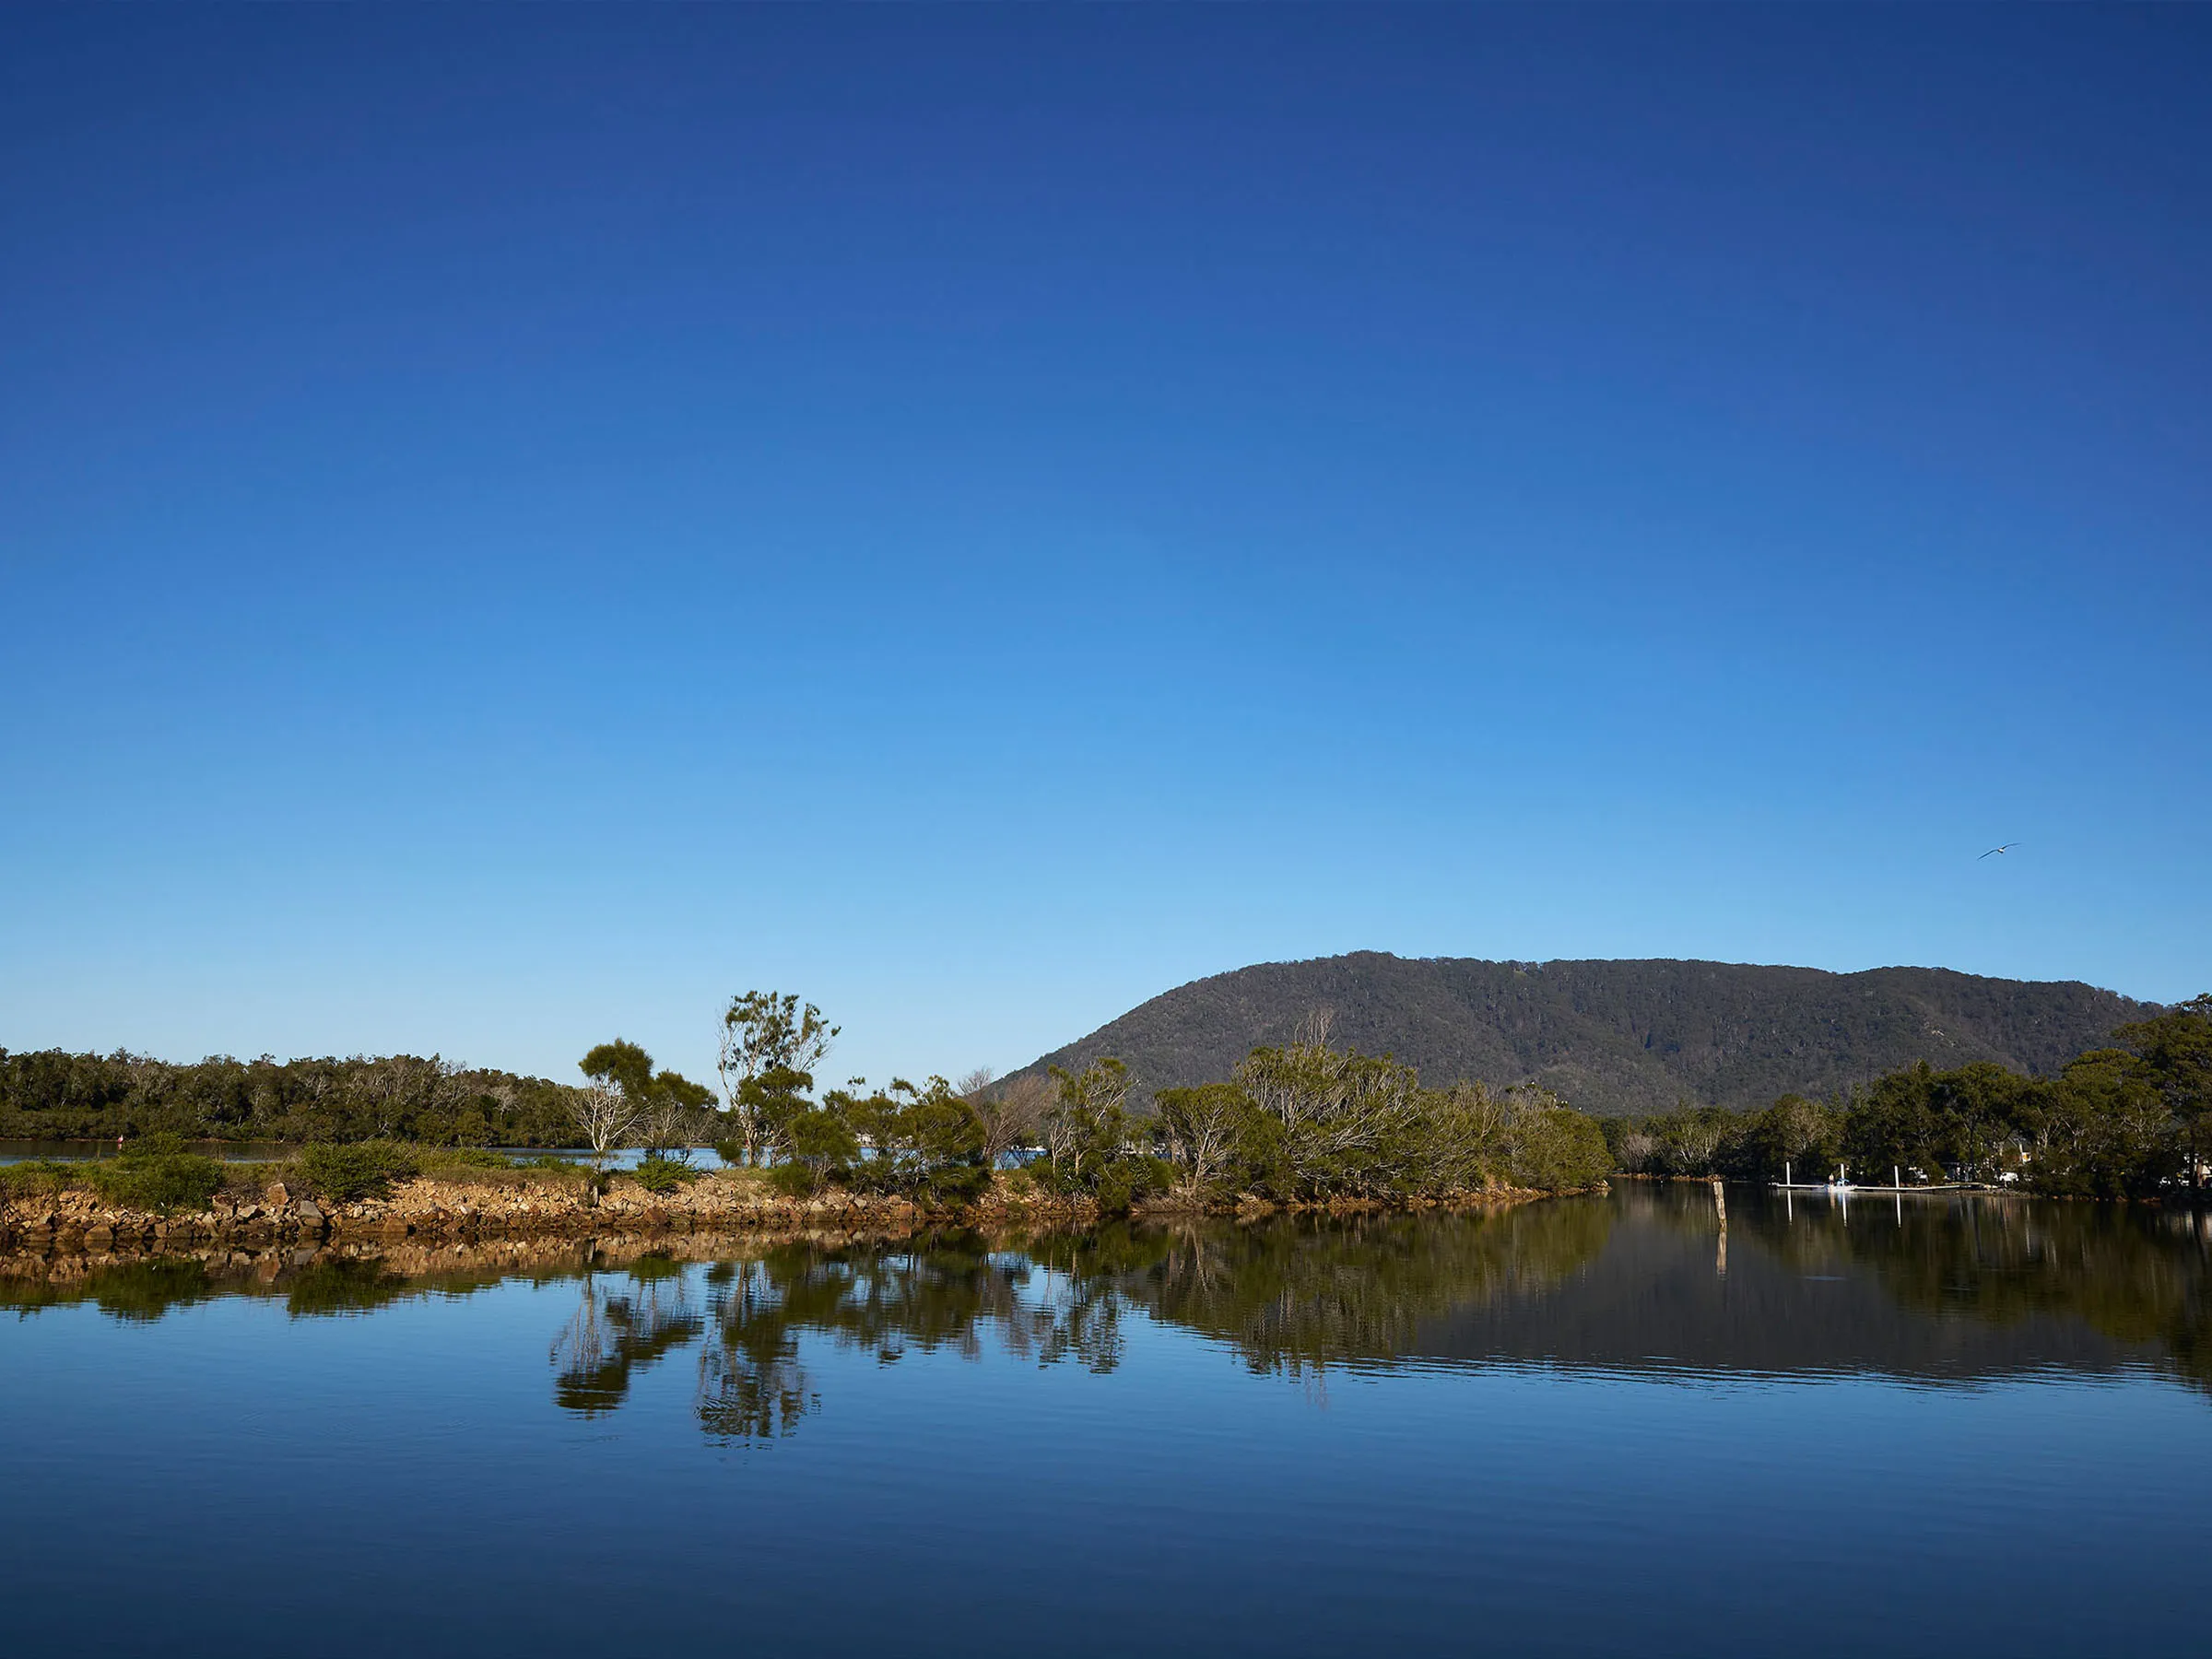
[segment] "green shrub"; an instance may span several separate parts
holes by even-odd
[[[1102,1215],[1126,1214],[1139,1198],[1165,1189],[1172,1173],[1163,1160],[1148,1158],[1126,1157],[1114,1159],[1100,1170],[1092,1194]]]
[[[82,1166],[84,1181],[110,1203],[129,1208],[167,1213],[176,1208],[204,1209],[224,1179],[224,1167],[211,1157],[158,1147],[153,1136],[112,1159],[98,1160]]]
[[[1571,1191],[1590,1186],[1603,1180],[1613,1166],[1601,1124],[1586,1115],[1563,1107],[1552,1107],[1525,1113],[1518,1125],[1519,1144],[1511,1161],[1511,1177],[1517,1184],[1550,1192]]]
[[[777,1163],[767,1171],[769,1183],[775,1192],[784,1196],[796,1198],[812,1196],[818,1189],[821,1178],[805,1163],[794,1162]]]
[[[630,1173],[637,1182],[648,1192],[659,1195],[669,1194],[698,1177],[700,1172],[683,1161],[656,1155],[645,1156]]]
[[[7,1166],[0,1166],[0,1198],[16,1198],[55,1193],[83,1182],[86,1165],[53,1159],[32,1159]]]
[[[412,1148],[392,1141],[369,1141],[346,1144],[317,1143],[303,1148],[299,1160],[300,1175],[311,1190],[326,1200],[339,1202],[384,1195],[393,1181],[408,1179],[419,1172],[419,1162]]]

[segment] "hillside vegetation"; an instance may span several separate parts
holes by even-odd
[[[1285,1043],[1316,1008],[1331,1011],[1335,1040],[1366,1053],[1389,1053],[1433,1081],[1535,1082],[1586,1112],[1643,1115],[1688,1104],[1762,1109],[1785,1093],[1821,1098],[1925,1060],[1939,1070],[1986,1061],[2026,1074],[2053,1075],[2082,1052],[2105,1046],[2117,1026],[2157,1013],[2157,1006],[2081,983],[2018,982],[1913,967],[1841,974],[1810,969],[1677,960],[1497,962],[1469,959],[1410,959],[1367,951],[1300,962],[1258,965],[1194,982],[1154,998],[1026,1070],[1079,1069],[1110,1055],[1127,1064],[1138,1105],[1157,1091],[1228,1077],[1253,1048]]]

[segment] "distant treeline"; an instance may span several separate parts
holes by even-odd
[[[833,1186],[953,1206],[980,1196],[999,1172],[1019,1168],[1024,1184],[1119,1214],[1144,1201],[1208,1208],[1249,1195],[1277,1203],[1390,1202],[1500,1189],[1578,1190],[1604,1179],[1612,1159],[1598,1124],[1533,1086],[1495,1091],[1477,1082],[1427,1088],[1412,1067],[1331,1044],[1324,1017],[1289,1044],[1253,1050],[1228,1079],[1159,1093],[1148,1112],[1130,1110],[1130,1075],[1119,1060],[994,1082],[989,1073],[869,1088],[863,1079],[815,1095],[815,1075],[838,1033],[813,1006],[785,994],[756,992],[733,999],[722,1020],[717,1091],[662,1068],[638,1045],[616,1038],[583,1055],[577,1087],[412,1057],[168,1063],[139,1056],[0,1053],[0,1137],[43,1139],[271,1141],[303,1145],[326,1162],[347,1143],[537,1147],[644,1147],[641,1176],[668,1184],[694,1177],[686,1148],[712,1144],[729,1164],[763,1169],[782,1191],[806,1196]]]
[[[0,1138],[46,1139],[137,1137],[155,1135],[224,1141],[343,1142],[389,1138],[439,1146],[566,1147],[579,1140],[571,1101],[582,1091],[544,1079],[410,1056],[241,1061],[224,1056],[179,1065],[118,1051],[111,1055],[0,1052]]]
[[[656,1178],[677,1179],[684,1148],[712,1143],[729,1163],[762,1168],[794,1194],[837,1186],[955,1203],[978,1195],[999,1171],[1019,1164],[1033,1184],[1118,1212],[1144,1200],[1208,1207],[1248,1194],[1282,1204],[1438,1197],[1504,1187],[1561,1192],[1590,1186],[1613,1170],[1771,1178],[1791,1168],[1810,1180],[1842,1163],[1860,1180],[2009,1180],[2047,1194],[2146,1198],[2191,1185],[2212,1144],[2212,994],[2117,1030],[2119,1046],[2085,1053],[2048,1078],[1983,1062],[1939,1072],[1922,1063],[1823,1102],[1788,1094],[1759,1112],[1711,1107],[1600,1123],[1535,1085],[1425,1087],[1413,1066],[1333,1044],[1324,1018],[1285,1045],[1255,1048],[1223,1080],[1158,1091],[1147,1112],[1131,1110],[1131,1074],[1117,1058],[995,1081],[989,1075],[815,1091],[814,1075],[837,1034],[811,1004],[759,991],[733,999],[721,1022],[720,1092],[655,1066],[644,1050],[618,1039],[589,1052],[579,1087],[409,1056],[176,1065],[137,1056],[0,1053],[0,1137],[176,1137],[302,1144],[400,1140],[436,1147],[645,1147]]]
[[[1859,1182],[1888,1182],[1894,1168],[1910,1182],[1952,1179],[2016,1182],[2029,1190],[2058,1195],[2149,1198],[2198,1185],[2198,1171],[2212,1153],[2212,994],[2115,1030],[2118,1046],[2083,1053],[2053,1077],[2031,1077],[1986,1062],[1938,1072],[1924,1063],[1892,1072],[1867,1087],[1819,1102],[1787,1094],[1762,1111],[1737,1112],[1709,1107],[1606,1122],[1607,1142],[1623,1171],[1771,1179],[1789,1170],[1800,1180],[1817,1180],[1842,1166]]]

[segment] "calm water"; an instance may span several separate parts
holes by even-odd
[[[1478,1651],[1503,1653],[2057,1654],[2206,1647],[2201,1568],[2212,1541],[2212,1242],[2197,1219],[2005,1200],[1782,1205],[1732,1191],[1725,1238],[1702,1191],[1639,1189],[1481,1218],[1112,1231],[1089,1239],[844,1249],[690,1240],[658,1256],[629,1244],[156,1264],[0,1280],[0,1542],[13,1652],[229,1653],[287,1641],[318,1653],[1008,1653]]]

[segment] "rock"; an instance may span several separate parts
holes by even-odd
[[[263,1202],[271,1210],[280,1210],[291,1202],[291,1197],[285,1183],[279,1182],[271,1184],[265,1193]]]

